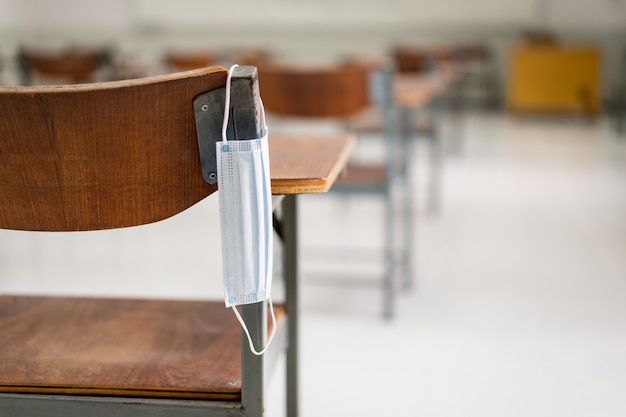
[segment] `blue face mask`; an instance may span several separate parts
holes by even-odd
[[[216,143],[218,177],[224,289],[226,306],[232,308],[248,337],[251,351],[258,355],[263,354],[271,342],[274,334],[273,330],[266,347],[259,351],[255,349],[245,324],[236,307],[237,305],[254,303],[268,300],[274,328],[276,328],[274,313],[270,295],[271,291],[273,249],[272,202],[269,167],[268,131],[263,110],[261,115],[264,128],[263,138],[227,141],[226,130],[229,116],[231,75],[236,65],[230,68],[226,86],[226,100],[221,142]]]

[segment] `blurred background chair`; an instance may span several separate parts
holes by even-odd
[[[112,72],[113,53],[110,47],[79,47],[75,46],[61,49],[49,49],[21,46],[17,55],[21,81],[22,85],[61,84],[67,84],[84,83],[100,81],[109,81],[112,77]]]
[[[393,108],[386,103],[390,98],[390,73],[383,67],[369,63],[351,63],[316,67],[292,65],[266,61],[256,61],[259,65],[259,82],[266,110],[270,116],[283,121],[294,120],[306,123],[317,122],[337,122],[342,130],[348,130],[349,120],[376,105],[381,106],[384,112],[383,151],[377,160],[364,162],[353,159],[348,165],[345,173],[337,182],[331,191],[345,195],[364,194],[380,195],[384,202],[384,240],[382,249],[384,268],[382,281],[383,297],[383,316],[388,319],[394,315],[394,300],[397,289],[397,278],[400,273],[410,273],[411,248],[398,244],[397,229],[411,234],[407,229],[409,210],[404,207],[406,162],[395,131]],[[340,254],[350,253],[350,248],[343,246],[336,251]],[[361,261],[368,258],[363,254]],[[363,228],[370,227],[364,223]]]
[[[196,50],[174,49],[169,49],[163,58],[164,64],[170,72],[184,71],[201,68],[208,67],[212,65],[216,65],[221,64],[219,55],[213,51],[207,50]]]
[[[390,56],[392,65],[395,70],[393,93],[395,106],[398,112],[399,135],[411,150],[415,148],[411,146],[423,138],[429,146],[427,167],[419,166],[421,172],[426,174],[426,193],[423,193],[426,206],[430,212],[436,212],[440,209],[444,145],[440,127],[441,123],[441,111],[445,110],[453,116],[452,120],[456,123],[455,128],[450,136],[455,148],[460,150],[462,137],[460,123],[462,104],[460,94],[463,79],[457,73],[455,55],[452,49],[446,46],[434,47],[425,47],[397,46],[391,49]],[[421,196],[411,195],[412,200]],[[416,186],[421,185],[420,180]],[[420,164],[414,163],[416,167]]]
[[[479,42],[474,43],[469,43],[453,45],[454,57],[460,74],[461,80],[458,94],[462,102],[461,106],[468,108],[493,111],[500,109],[502,102],[502,98],[498,88],[498,82],[499,74],[492,49],[485,43]]]
[[[116,415],[150,416],[265,415],[265,368],[285,345],[278,340],[265,357],[253,356],[233,312],[220,301],[182,301],[2,295],[0,299],[0,327],[6,342],[0,345],[0,414],[9,416]],[[127,227],[156,222],[178,214],[212,194],[218,187],[203,182],[194,115],[194,98],[208,92],[219,92],[226,79],[226,71],[219,66],[203,70],[146,79],[99,84],[95,87],[71,86],[61,89],[30,87],[0,87],[0,168],[2,204],[0,228],[29,231],[89,231]],[[255,303],[242,308],[257,347],[263,345],[267,321],[264,308]],[[232,137],[253,137],[261,127],[257,120],[238,113]],[[233,105],[237,111],[245,92],[250,102],[259,91],[252,74],[232,87],[240,93]],[[223,112],[223,91],[205,106],[218,119],[214,133],[219,139]],[[279,330],[285,330],[282,309],[276,306]],[[87,72],[75,72],[81,79]]]

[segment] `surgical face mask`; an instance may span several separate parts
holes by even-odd
[[[230,109],[230,88],[232,72],[236,65],[230,68],[227,80],[224,118],[222,130],[222,141],[216,143],[219,207],[220,215],[225,305],[232,308],[248,338],[251,351],[258,355],[263,354],[271,342],[276,328],[275,318],[270,296],[271,288],[273,249],[272,206],[269,166],[268,133],[263,108],[261,103],[261,115],[264,131],[263,138],[240,140],[227,140],[226,133]],[[237,309],[237,305],[260,302],[269,300],[273,329],[267,344],[260,352],[255,349],[246,325]]]

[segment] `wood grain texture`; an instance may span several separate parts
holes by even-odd
[[[241,361],[240,357],[241,329],[232,311],[224,307],[224,302],[193,301],[131,300],[10,296],[0,296],[0,332],[4,341],[0,345],[0,392],[12,392],[180,398],[198,398],[228,400],[239,400],[241,393]],[[285,316],[279,305],[277,312],[279,321]]]
[[[326,192],[330,189],[344,169],[355,144],[354,134],[346,133],[330,135],[282,134],[270,134],[269,139],[271,185],[273,195],[290,195]]]
[[[48,87],[0,87],[0,210],[0,228],[28,230],[62,231],[108,229],[154,222],[174,215],[203,199],[217,189],[202,180],[192,103],[195,95],[224,86],[227,73],[221,66],[212,68],[143,79],[104,83]]]

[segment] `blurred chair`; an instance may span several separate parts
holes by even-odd
[[[461,74],[460,90],[459,95],[463,107],[476,107],[484,109],[496,109],[500,107],[502,102],[501,96],[498,85],[498,73],[493,54],[489,47],[483,43],[467,43],[454,46],[454,55]]]
[[[17,58],[21,76],[21,84],[26,85],[57,84],[67,84],[84,83],[108,80],[108,75],[101,73],[110,68],[112,60],[112,50],[108,47],[92,48],[74,47],[58,50],[27,47],[21,47],[18,53]]]
[[[372,194],[382,196],[385,205],[383,222],[384,228],[383,258],[385,263],[382,283],[383,287],[383,314],[386,319],[393,316],[397,272],[401,262],[406,273],[411,273],[406,265],[410,262],[411,248],[404,247],[396,248],[398,222],[400,230],[408,223],[405,216],[411,214],[404,208],[397,217],[397,185],[405,180],[405,154],[399,147],[396,133],[392,106],[388,105],[390,90],[390,73],[383,68],[376,68],[369,64],[360,65],[354,62],[349,64],[316,68],[310,67],[299,67],[264,61],[256,61],[259,65],[259,81],[267,114],[307,121],[337,121],[347,129],[349,120],[374,105],[374,98],[387,114],[383,121],[386,127],[384,131],[384,153],[378,162],[369,163],[350,161],[345,173],[336,183],[331,192],[346,194]]]
[[[224,50],[218,52],[206,49],[176,48],[170,48],[164,55],[162,60],[167,72],[185,71],[193,69],[203,68],[213,65],[221,65],[226,67],[235,64],[257,67],[270,59],[270,54],[266,51],[261,49],[241,48],[235,48]]]
[[[219,64],[219,57],[215,52],[207,50],[196,50],[170,49],[165,55],[163,60],[169,71],[173,72],[197,69]]]
[[[418,47],[398,46],[393,48],[391,54],[396,70],[401,73],[426,73],[433,70],[437,63],[437,55],[430,50],[423,47]]]
[[[206,110],[217,118],[214,135],[220,137],[226,69],[215,67],[202,70],[134,80],[56,88],[42,87],[0,87],[0,197],[0,229],[59,232],[99,230],[134,226],[159,221],[179,213],[214,193],[218,186],[203,182],[194,115]],[[170,416],[185,417],[240,415],[262,417],[265,413],[265,368],[270,366],[284,345],[280,335],[265,356],[253,356],[232,311],[224,307],[224,302],[81,298],[1,295],[0,300],[0,331],[4,341],[0,345],[0,406],[2,416]],[[256,303],[242,308],[256,345],[263,346],[266,324],[265,310]],[[239,112],[234,127],[235,137],[255,137],[260,126],[256,119]],[[255,76],[233,80],[233,91],[252,100],[259,94]],[[201,108],[193,99],[222,91]],[[276,307],[279,335],[285,329],[283,309]],[[217,232],[209,238],[220,239]]]
[[[259,67],[263,66],[264,64],[271,63],[274,59],[271,52],[265,49],[259,48],[244,48],[240,49],[232,50],[231,55],[233,63],[239,63],[245,65],[249,65]]]
[[[460,151],[462,139],[460,123],[462,108],[461,95],[462,81],[457,68],[457,57],[453,49],[445,45],[434,47],[419,47],[401,46],[392,49],[390,54],[396,73],[395,104],[399,112],[400,135],[404,143],[411,143],[418,139],[424,139],[429,143],[427,208],[432,212],[439,211],[441,204],[441,183],[443,159],[443,138],[440,131],[440,121],[441,111],[445,109],[453,116],[451,120],[455,123],[456,128],[451,136],[455,149]],[[402,90],[419,90],[421,84],[430,91],[421,95],[427,99],[407,100],[398,100],[397,96],[404,95]]]

